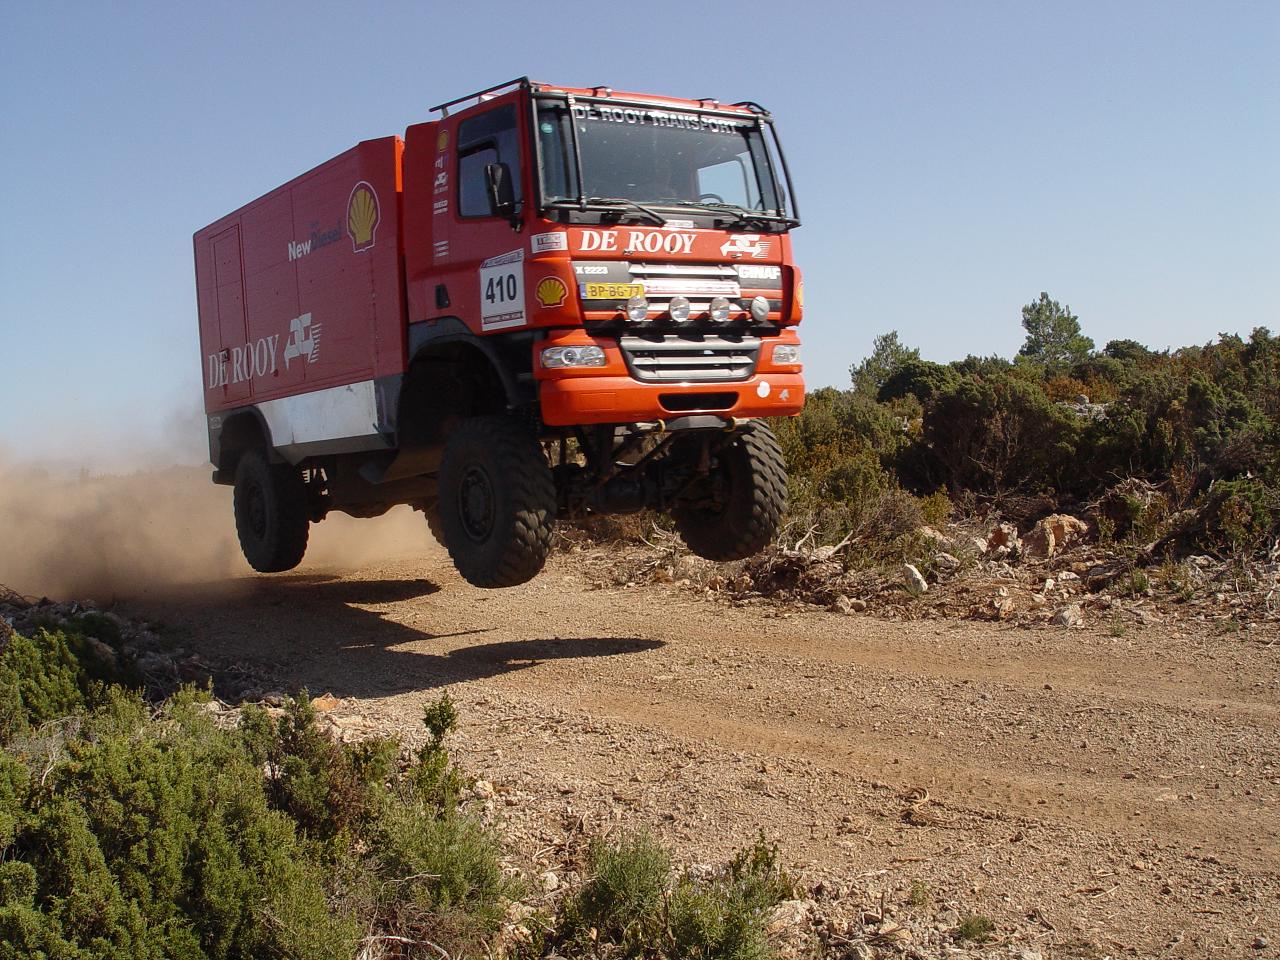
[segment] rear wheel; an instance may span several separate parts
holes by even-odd
[[[286,571],[297,566],[304,556],[308,539],[309,523],[306,487],[298,470],[286,464],[269,464],[262,451],[254,450],[242,455],[237,466],[234,485],[233,502],[238,538],[245,558],[255,570],[266,573]]]
[[[468,582],[479,587],[505,587],[527,582],[542,569],[550,549],[557,504],[551,469],[534,434],[516,421],[502,416],[479,416],[462,421],[448,437],[439,476],[439,521],[444,543],[457,569]]]
[[[768,546],[776,536],[786,504],[787,484],[786,468],[779,445],[771,430],[758,420],[742,425],[712,456],[710,477],[698,484],[691,497],[672,511],[677,529],[694,554],[715,561],[732,561],[751,556]]]

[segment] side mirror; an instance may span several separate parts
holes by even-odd
[[[516,215],[516,203],[512,178],[509,166],[505,163],[488,163],[485,168],[486,183],[491,213],[496,216],[500,216],[514,223]]]

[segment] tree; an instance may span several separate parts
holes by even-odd
[[[1094,341],[1081,333],[1078,317],[1071,314],[1069,306],[1065,307],[1050,298],[1046,292],[1042,292],[1038,300],[1022,308],[1022,325],[1028,335],[1018,355],[1049,367],[1058,367],[1079,362],[1088,357],[1094,349]]]
[[[900,341],[896,330],[874,337],[872,354],[849,368],[855,392],[874,398],[887,379],[906,361],[919,358],[919,349],[905,347]]]

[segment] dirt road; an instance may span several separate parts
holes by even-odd
[[[556,558],[543,576],[522,588],[484,593],[462,583],[437,548],[419,558],[380,562],[338,577],[319,570],[187,590],[174,598],[127,605],[125,612],[162,620],[187,648],[210,658],[247,660],[295,685],[352,699],[369,728],[417,734],[420,707],[446,687],[460,705],[463,728],[454,746],[465,767],[495,784],[501,814],[531,852],[553,866],[553,848],[572,825],[649,824],[690,860],[719,860],[764,830],[802,875],[843,896],[948,916],[973,912],[991,916],[1010,941],[992,950],[1035,950],[1047,957],[1168,956],[1275,957],[1280,940],[1280,638],[1205,625],[1131,628],[1025,629],[951,621],[894,622],[816,611],[786,614],[764,606],[731,607],[670,585],[594,590],[571,557]]]

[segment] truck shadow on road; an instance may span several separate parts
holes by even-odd
[[[342,697],[380,697],[500,676],[554,661],[637,654],[663,647],[664,641],[637,637],[559,637],[553,624],[542,625],[535,617],[517,624],[496,615],[485,622],[483,606],[453,630],[438,630],[451,615],[434,607],[429,599],[441,586],[427,579],[359,580],[312,574],[249,579],[232,603],[221,593],[193,590],[184,595],[142,602],[125,612],[160,621],[180,632],[183,647],[212,664],[242,664],[275,679],[278,687],[291,692],[306,686],[314,695],[326,691]],[[239,698],[239,690],[223,686],[215,670],[215,693],[231,701]],[[383,610],[365,608],[396,604],[394,621]],[[490,642],[472,642],[493,632],[507,636]]]

